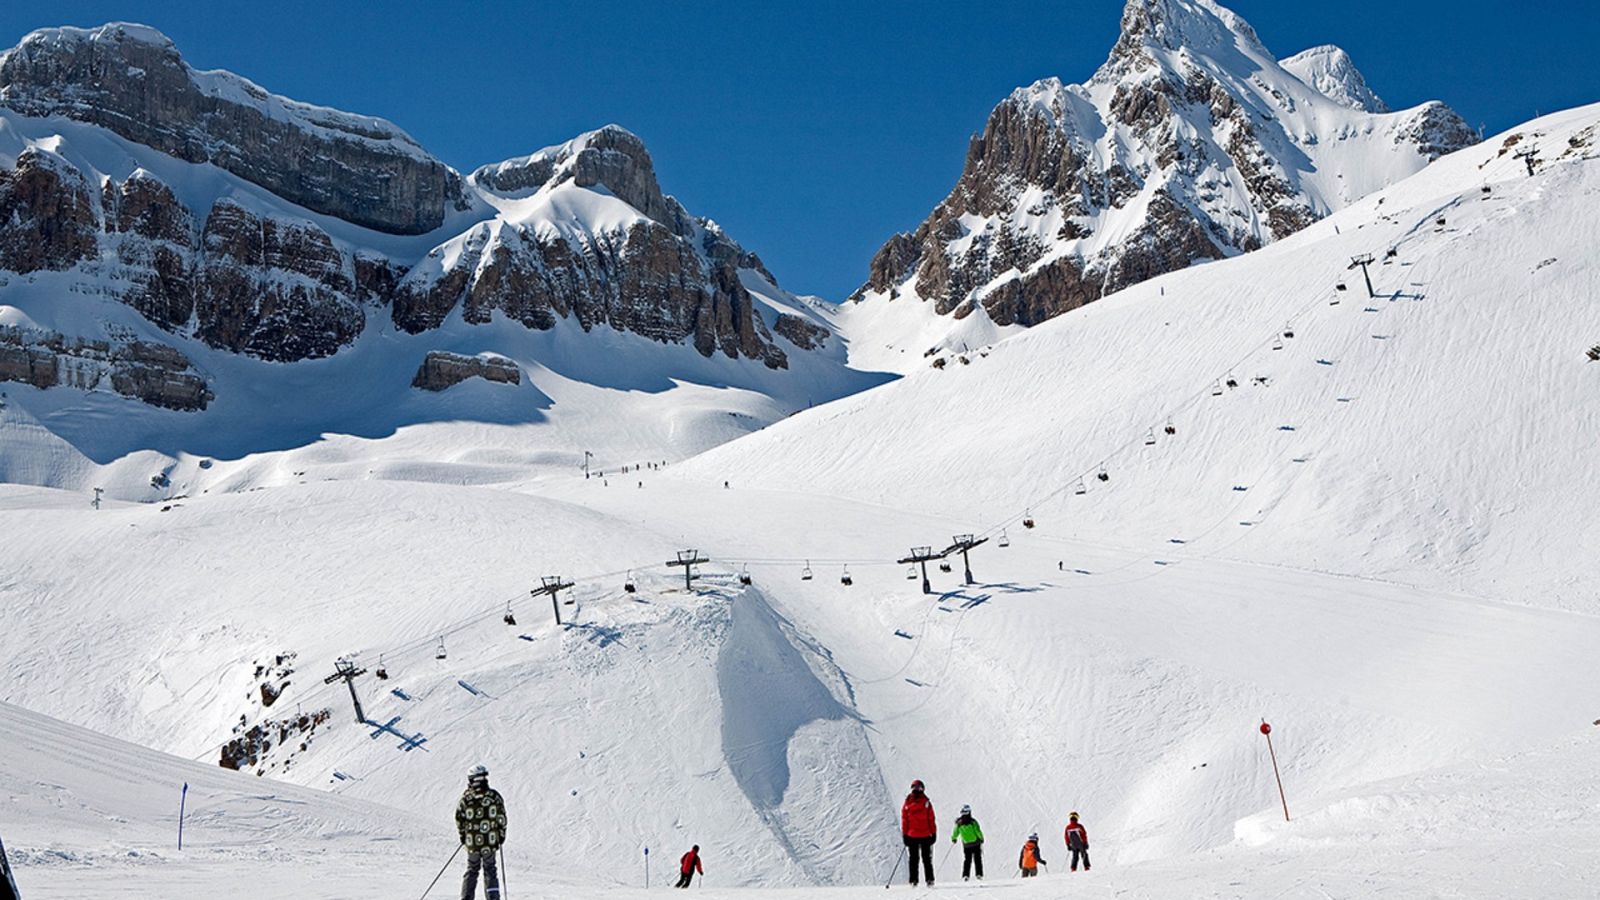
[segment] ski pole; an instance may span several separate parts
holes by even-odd
[[[891,885],[895,876],[895,872],[899,870],[909,851],[908,845],[903,848],[902,856],[896,858],[896,861],[887,878],[884,886],[887,890]]]
[[[425,891],[419,900],[424,900],[431,891],[462,849],[463,845],[458,843],[458,846]]]
[[[500,876],[501,900],[505,900],[508,895],[508,877],[503,844],[499,849],[501,865],[500,868]]]

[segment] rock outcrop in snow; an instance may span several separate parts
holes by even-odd
[[[884,302],[901,298],[928,303],[936,314],[964,318],[981,307],[998,326],[1035,324],[1121,288],[1201,261],[1239,254],[1278,239],[1476,139],[1464,122],[1440,102],[1382,116],[1361,108],[1379,104],[1341,51],[1301,56],[1295,67],[1311,75],[1316,89],[1276,62],[1246,21],[1210,0],[1128,0],[1119,37],[1108,59],[1086,84],[1065,85],[1052,77],[1016,91],[994,109],[982,133],[972,138],[961,178],[949,195],[914,232],[893,236],[872,260],[867,282],[852,296],[855,301]]]
[[[195,371],[188,359],[171,346],[139,341],[117,342],[75,339],[58,333],[0,326],[0,382],[18,382],[42,389],[69,387],[87,391],[106,390],[162,408],[187,411],[204,410],[214,396],[205,378]]]
[[[514,362],[496,356],[469,356],[443,351],[432,351],[427,354],[412,383],[414,387],[430,391],[441,391],[472,378],[479,378],[494,383],[521,384],[520,371]]]

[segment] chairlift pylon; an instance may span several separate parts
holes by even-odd
[[[807,560],[801,574],[801,579],[804,581],[809,581],[813,579],[813,573],[809,565],[809,560]]]

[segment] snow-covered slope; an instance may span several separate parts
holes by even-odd
[[[872,261],[868,279],[845,309],[845,327],[855,339],[855,359],[863,366],[909,370],[928,351],[970,346],[974,327],[959,321],[981,313],[1004,329],[1037,323],[1148,278],[1202,261],[1240,254],[1279,239],[1417,171],[1439,155],[1472,143],[1477,137],[1441,102],[1389,114],[1341,50],[1324,46],[1279,63],[1244,20],[1211,0],[1127,0],[1119,38],[1106,62],[1083,85],[1047,78],[1017,90],[994,109],[981,134],[972,137],[963,174],[949,195],[915,231],[891,237]],[[888,313],[882,306],[911,307]]]
[[[696,459],[693,470],[709,479],[828,493],[935,512],[965,510],[970,529],[1017,532],[1029,507],[1047,533],[1131,547],[1137,556],[1228,556],[1414,581],[1524,603],[1596,612],[1600,586],[1587,560],[1600,537],[1588,512],[1600,501],[1594,447],[1600,428],[1594,381],[1600,371],[1584,354],[1600,330],[1596,303],[1598,108],[1586,107],[1541,119],[1456,154],[1285,241],[1244,257],[1156,279],[990,348],[941,355],[943,366],[799,417]],[[1351,258],[1373,254],[1371,299]],[[1539,146],[1538,174],[1530,178],[1517,151]]]

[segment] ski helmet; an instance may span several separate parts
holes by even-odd
[[[1079,815],[1075,810],[1069,814],[1069,819],[1075,821],[1079,819]]]
[[[469,773],[469,780],[486,780],[488,776],[488,771],[486,767],[482,765],[476,765]]]
[[[964,804],[961,808],[961,814],[971,814],[971,805]]]
[[[924,790],[924,783],[919,779],[917,779],[912,781],[911,788],[913,791]]]
[[[1039,839],[1037,832],[1029,834],[1028,840],[1031,841],[1037,842]]]

